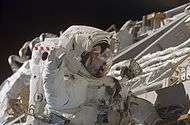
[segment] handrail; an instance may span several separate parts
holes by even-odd
[[[13,123],[14,123],[26,116],[25,112],[24,114],[23,114],[16,118],[12,121],[6,124],[6,123],[3,125],[7,124],[5,125],[13,125]]]

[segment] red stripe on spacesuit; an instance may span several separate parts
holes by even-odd
[[[51,49],[49,47],[45,47],[47,48],[45,49],[49,51]]]
[[[38,46],[37,48],[35,45],[34,50],[38,50]]]
[[[41,45],[40,50],[44,50],[44,46],[43,48]]]

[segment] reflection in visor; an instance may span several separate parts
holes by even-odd
[[[97,45],[95,46],[94,46],[90,52],[87,52],[85,56],[86,56],[86,61],[85,59],[84,65],[88,72],[95,77],[98,77],[99,78],[105,75],[109,69],[112,63],[112,54],[110,48],[103,48],[104,49],[103,51],[101,46]]]

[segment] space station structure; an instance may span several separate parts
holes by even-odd
[[[190,3],[186,4],[165,12],[156,12],[149,14],[143,16],[141,21],[135,21],[129,20],[117,31],[114,26],[105,30],[111,35],[112,39],[111,45],[113,48],[112,59],[113,63],[111,68],[107,75],[114,78],[119,84],[113,87],[113,92],[109,98],[109,100],[106,104],[109,110],[106,115],[100,115],[102,120],[96,122],[97,125],[101,124],[110,125],[180,125],[190,125],[190,40]],[[45,68],[44,65],[49,53],[52,48],[58,48],[60,41],[67,41],[63,36],[64,33],[69,37],[74,31],[69,31],[72,33],[60,32],[59,36],[49,33],[43,33],[38,37],[25,43],[19,52],[19,56],[13,55],[9,56],[9,63],[14,73],[2,83],[0,89],[0,124],[5,125],[25,125],[30,118],[49,122],[49,118],[43,115],[46,102],[43,86],[43,76],[42,72]],[[56,54],[61,57],[65,50],[59,50]],[[87,30],[86,26],[80,26],[84,28],[81,32]],[[37,83],[32,86],[30,83]],[[76,67],[73,67],[74,72]],[[76,47],[71,45],[74,49]],[[104,123],[107,117],[106,123]],[[69,122],[65,123],[69,125]]]

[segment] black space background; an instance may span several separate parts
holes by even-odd
[[[44,32],[48,32],[58,34],[60,30],[65,30],[71,25],[79,24],[93,26],[102,29],[106,29],[112,24],[116,24],[119,29],[128,19],[140,20],[144,14],[148,14],[155,11],[164,11],[175,7],[183,4],[189,2],[189,0],[93,0],[55,0],[0,0],[0,63],[0,83],[4,80],[11,75],[11,71],[7,61],[8,56],[12,54],[18,55],[18,51],[24,42],[32,39]]]

